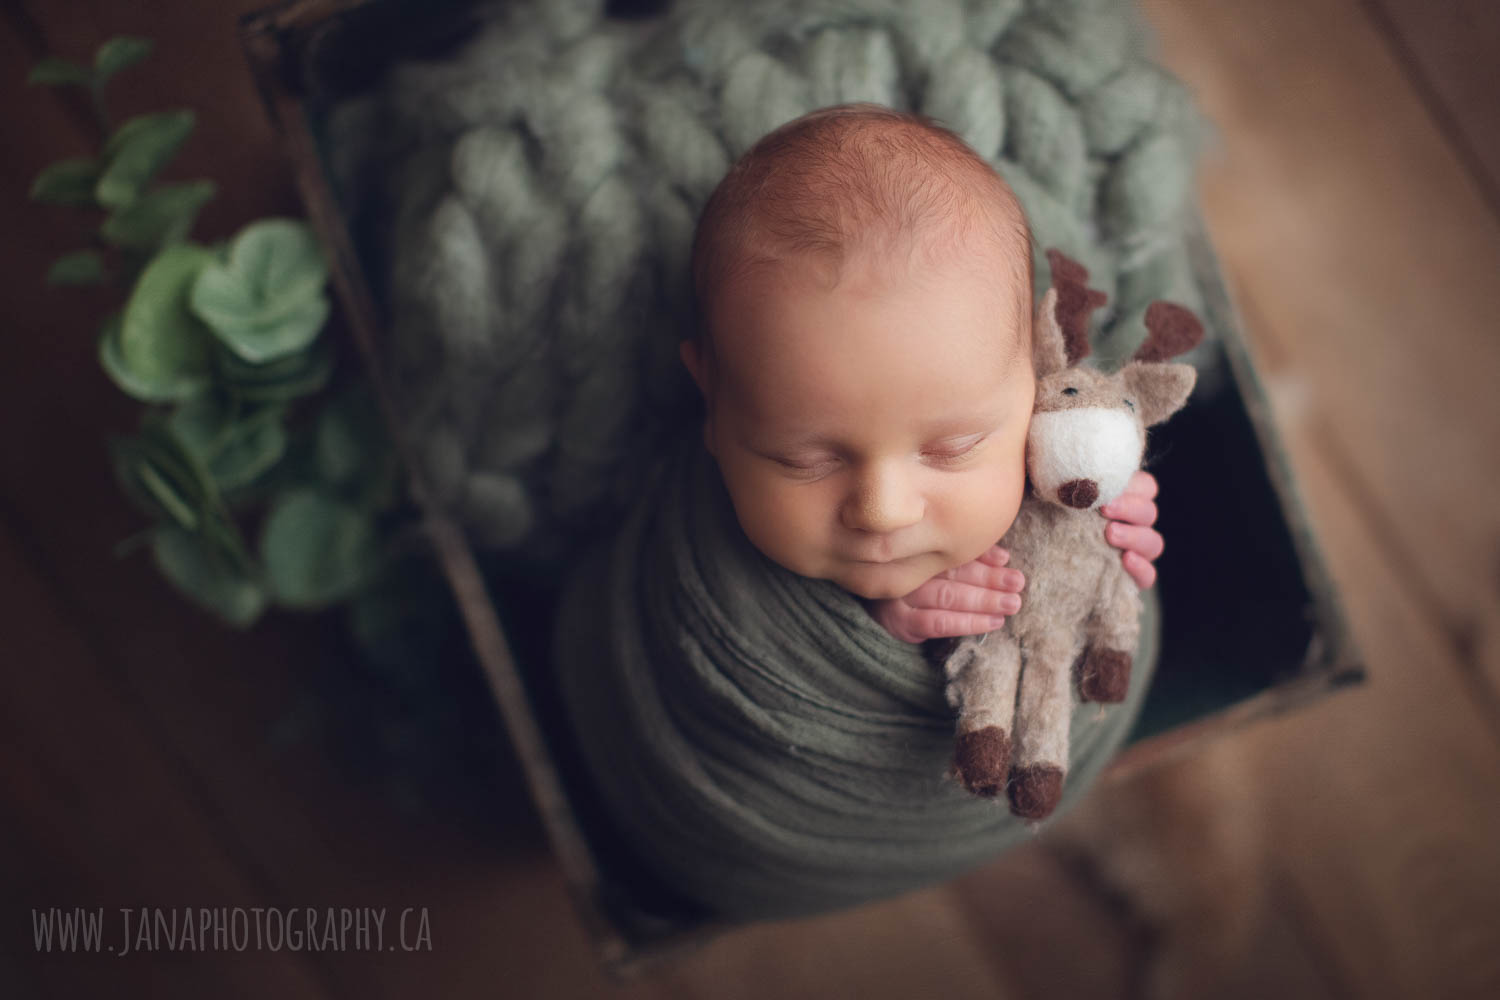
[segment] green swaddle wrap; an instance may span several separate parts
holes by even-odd
[[[590,557],[564,599],[556,631],[557,680],[587,769],[613,825],[645,864],[667,885],[726,919],[774,918],[814,913],[890,895],[957,875],[1031,835],[1003,801],[974,798],[946,775],[954,742],[954,715],[944,700],[942,675],[912,646],[892,638],[841,587],[792,574],[761,555],[741,532],[714,462],[693,433],[657,470],[611,545]],[[1141,640],[1129,697],[1100,718],[1098,704],[1080,705],[1074,713],[1065,811],[1126,739],[1157,660],[1158,613],[1153,593],[1146,592]]]

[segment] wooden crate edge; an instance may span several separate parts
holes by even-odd
[[[619,977],[650,964],[606,915],[600,897],[600,876],[530,707],[517,666],[470,547],[460,528],[436,503],[414,460],[414,448],[397,417],[390,385],[376,346],[377,311],[318,154],[304,107],[284,80],[288,36],[307,31],[328,17],[363,4],[368,0],[289,0],[283,4],[245,15],[240,22],[240,39],[270,119],[292,164],[299,195],[315,231],[334,258],[330,273],[388,429],[411,482],[413,494],[449,585],[459,606],[471,644],[502,717],[513,750],[520,759],[528,791],[540,815],[548,840],[564,873],[569,892],[607,970]]]

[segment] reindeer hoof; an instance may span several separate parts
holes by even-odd
[[[1064,778],[1064,771],[1056,766],[1044,764],[1033,764],[1017,768],[1011,778],[1008,789],[1012,812],[1024,818],[1038,820],[1045,818],[1053,812],[1061,798]]]
[[[1008,734],[998,726],[992,725],[959,734],[954,761],[955,771],[967,790],[973,794],[985,797],[995,797],[1006,787],[1011,745]]]
[[[1132,664],[1131,654],[1115,650],[1103,649],[1091,649],[1086,654],[1080,667],[1078,683],[1080,696],[1083,700],[1105,703],[1121,703],[1127,695]]]

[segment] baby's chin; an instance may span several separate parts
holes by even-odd
[[[881,600],[904,597],[947,568],[935,555],[881,564],[851,564],[840,567],[826,577],[856,596],[870,600]]]

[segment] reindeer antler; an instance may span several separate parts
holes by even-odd
[[[1088,356],[1091,349],[1088,336],[1089,315],[1107,302],[1108,296],[1101,291],[1088,288],[1088,270],[1056,249],[1048,249],[1047,256],[1051,269],[1053,287],[1057,290],[1056,317],[1064,338],[1068,365],[1072,366]]]
[[[1180,305],[1165,301],[1155,301],[1148,307],[1145,318],[1148,335],[1131,360],[1145,362],[1161,362],[1185,353],[1198,345],[1203,340],[1204,332],[1201,321],[1191,311]]]

